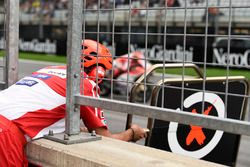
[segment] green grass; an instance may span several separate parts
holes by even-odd
[[[64,55],[60,55],[44,54],[34,53],[20,52],[19,54],[19,58],[22,59],[26,59],[40,61],[52,62],[61,63],[66,63],[66,56]]]
[[[235,69],[230,68],[229,71],[228,75],[227,72],[226,68],[214,67],[207,67],[206,70],[206,76],[208,77],[225,76],[243,76],[249,80],[250,80],[250,73],[249,69],[241,69],[233,68]],[[165,69],[165,73],[171,74],[182,75],[183,73],[183,69],[181,68],[175,68],[171,69]],[[184,73],[186,75],[193,76],[197,76],[197,72],[196,74],[195,70],[189,68],[185,68]],[[164,71],[162,70],[158,70],[158,72],[162,73]],[[204,72],[205,71],[201,68],[200,68],[203,74]]]
[[[245,76],[249,81],[250,79],[250,73],[249,69],[230,69],[229,72],[229,76]],[[207,76],[226,76],[227,74],[227,73],[226,69],[217,68],[213,68],[209,67],[207,70]]]
[[[22,59],[30,60],[41,61],[49,62],[62,63],[66,63],[66,55],[60,55],[46,54],[38,53],[24,52],[20,52],[19,54],[19,58]],[[4,52],[0,52],[0,56],[3,56],[4,54]]]

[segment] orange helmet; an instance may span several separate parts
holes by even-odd
[[[87,39],[85,39],[82,43],[83,48],[82,51],[82,58],[84,67],[89,67],[98,63],[98,65],[102,65],[106,70],[108,70],[112,68],[112,56],[109,50],[103,45],[93,40]]]

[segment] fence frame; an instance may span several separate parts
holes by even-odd
[[[6,3],[6,10],[7,15],[6,20],[6,28],[7,32],[6,37],[6,65],[7,69],[6,74],[6,86],[8,87],[13,84],[18,80],[18,66],[19,46],[19,4],[19,0],[7,0]]]
[[[19,0],[5,0],[4,3],[4,9],[1,14],[4,14],[4,27],[5,47],[4,62],[2,67],[3,69],[3,81],[0,82],[0,89],[4,89],[10,86],[15,83],[18,79],[18,67],[19,47],[19,4]]]
[[[75,91],[68,91],[67,98],[67,108],[69,113],[70,111],[72,115],[75,110],[71,110],[77,105],[84,105],[96,107],[100,107],[104,109],[136,115],[157,119],[168,121],[172,121],[184,124],[190,124],[200,126],[207,128],[216,130],[220,130],[231,133],[250,136],[250,123],[245,121],[236,120],[225,118],[227,119],[222,119],[217,117],[211,116],[206,116],[199,114],[195,114],[184,112],[178,112],[174,110],[170,109],[160,108],[144,105],[131,103],[129,102],[124,102],[112,99],[97,98],[89,97],[81,95]],[[78,62],[79,58],[76,58],[80,55],[75,54],[68,54],[70,60],[68,69],[69,69],[68,73],[72,74],[68,76],[67,89],[72,89],[76,90],[77,89],[70,86],[77,86],[76,82],[77,82],[74,78],[76,74],[72,69],[76,70],[73,62]],[[72,42],[74,37],[79,40],[74,31],[68,31],[73,34],[68,36],[72,36]],[[70,10],[78,11],[79,13],[79,8],[75,4]],[[78,2],[82,0],[74,0],[71,2]],[[67,121],[71,124],[74,121]],[[203,77],[205,83],[206,76]],[[67,48],[70,50],[74,49],[72,48]],[[76,48],[79,52],[79,48]],[[70,127],[66,127],[67,130]],[[67,126],[70,126],[68,123]],[[68,116],[66,120],[69,118]],[[184,61],[183,64],[184,67]]]

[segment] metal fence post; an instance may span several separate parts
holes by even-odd
[[[19,0],[7,0],[5,1],[6,15],[6,56],[5,63],[6,67],[5,76],[6,87],[8,87],[14,83],[18,80],[18,66],[19,38],[19,4]]]
[[[82,78],[80,74],[81,70],[81,52],[82,34],[83,0],[73,0],[68,2],[69,12],[68,20],[67,45],[67,79],[66,102],[66,112],[65,129],[65,133],[54,134],[52,133],[44,136],[45,138],[62,143],[67,144],[72,144],[91,141],[100,140],[101,136],[80,132],[80,105],[76,104],[75,97],[76,95],[80,95],[80,87]]]
[[[79,94],[80,90],[80,57],[81,53],[82,27],[82,21],[83,1],[81,0],[71,0],[73,1],[69,1],[69,8],[68,25],[67,48],[67,89],[66,96],[67,94],[66,103],[67,114],[66,119],[66,134],[70,135],[74,134],[78,134],[80,130],[80,114],[79,107],[80,106],[74,105],[74,96],[75,94]]]

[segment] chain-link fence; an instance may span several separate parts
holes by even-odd
[[[67,88],[67,105],[66,134],[73,135],[79,133],[79,105],[89,105],[109,110],[128,114],[126,128],[133,120],[133,115],[138,115],[147,118],[147,127],[150,132],[145,144],[149,146],[231,166],[235,165],[240,141],[242,135],[250,136],[250,125],[247,118],[249,111],[249,69],[250,65],[249,50],[250,43],[249,36],[249,26],[250,4],[248,0],[176,0],[158,1],[140,0],[112,1],[104,0],[92,1],[73,0],[68,2],[68,13],[63,6],[63,12],[55,14],[54,17],[61,17],[50,21],[59,22],[68,21],[68,38],[67,53],[68,57]],[[4,58],[1,64],[1,88],[7,87],[17,80],[18,61],[19,11],[18,0],[0,1],[0,16],[1,54]],[[105,76],[99,84],[99,78],[93,80],[101,88],[100,97],[91,97],[80,95],[79,78],[85,78],[90,76],[81,76],[80,60],[82,40],[92,39],[104,44],[109,48],[112,54],[113,67]],[[21,18],[25,20],[33,19],[29,13],[21,14]],[[37,10],[41,17],[45,17],[41,10]]]
[[[127,114],[127,128],[133,120],[133,115],[138,115],[148,119],[147,126],[150,130],[149,136],[145,144],[149,146],[190,156],[228,165],[235,165],[241,135],[250,136],[250,125],[246,117],[249,112],[249,69],[250,65],[249,50],[249,27],[250,3],[246,0],[182,0],[152,1],[146,0],[134,1],[130,0],[124,1],[106,1],[98,0],[97,2],[77,0],[71,0],[68,5],[68,29],[67,104],[66,134],[73,135],[79,133],[79,105],[88,105]],[[0,2],[0,16],[1,54],[4,58],[1,64],[1,88],[6,88],[17,80],[18,59],[19,15],[19,0],[6,0]],[[85,78],[90,76],[81,76],[80,60],[81,50],[81,42],[86,39],[92,39],[104,44],[109,48],[112,54],[113,66],[99,84],[99,78],[93,80],[100,89],[100,97],[91,97],[80,95],[80,78]]]
[[[250,122],[244,121],[249,110],[247,103],[249,99],[249,23],[250,5],[248,1],[230,0],[180,0],[156,1],[152,2],[148,0],[119,2],[115,1],[102,1],[92,2],[92,8],[88,1],[73,0],[69,2],[68,29],[67,104],[66,134],[72,135],[79,133],[79,105],[87,105],[128,114],[127,121],[127,128],[131,122],[134,114],[148,118],[148,126],[150,133],[145,145],[165,150],[228,165],[235,165],[241,135],[250,135]],[[102,83],[97,82],[102,78],[93,79],[101,89],[100,97],[91,97],[80,95],[79,78],[90,77],[80,75],[80,68],[81,40],[92,39],[104,44],[110,48],[113,60],[113,67],[102,79]]]
[[[0,85],[1,89],[6,88],[16,82],[18,78],[18,53],[19,31],[19,6],[15,4],[19,4],[19,0],[9,1],[5,0],[0,2],[0,45],[1,53],[0,51],[1,56],[0,73],[1,71]]]

